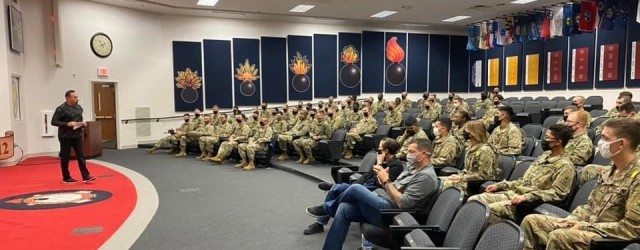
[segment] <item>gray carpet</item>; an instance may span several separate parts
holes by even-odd
[[[257,169],[251,172],[247,172],[233,168],[230,164],[218,166],[214,166],[191,157],[186,159],[177,159],[170,155],[163,153],[148,155],[141,149],[105,150],[102,157],[97,159],[124,166],[140,173],[149,179],[157,188],[159,199],[159,208],[153,220],[131,249],[320,249],[329,226],[325,227],[325,233],[303,236],[301,231],[315,220],[304,213],[306,206],[320,204],[324,197],[324,193],[317,189],[315,182],[287,172],[274,169]],[[360,242],[360,233],[358,225],[353,223],[343,249],[356,249]],[[328,165],[309,168],[321,175],[326,170],[324,176],[331,180]]]

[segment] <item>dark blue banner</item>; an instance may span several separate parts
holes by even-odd
[[[173,79],[172,83],[174,87],[174,101],[175,111],[180,112],[191,112],[196,108],[203,109],[202,68],[202,59],[201,42],[173,41],[172,45],[173,57]]]
[[[260,89],[261,83],[261,76],[259,56],[260,54],[260,41],[257,39],[249,39],[233,38],[233,45],[234,91],[234,103],[238,106],[256,106],[261,104],[261,93]]]
[[[384,83],[385,55],[384,51],[385,47],[384,32],[375,32],[363,31],[362,36],[362,78],[362,93],[374,93],[383,92],[384,88]]]
[[[544,45],[545,43],[541,41],[533,41],[535,42],[523,43],[523,56],[520,63],[522,70],[522,87],[524,91],[541,91],[546,82],[543,77],[543,73],[546,71],[546,67],[544,63],[546,56],[543,51]],[[527,70],[527,55],[538,55],[538,83],[536,84],[531,83],[529,86],[526,82],[527,76],[526,74]]]
[[[206,97],[205,102],[207,108],[211,108],[213,105],[217,105],[221,108],[232,108],[233,104],[232,95],[232,90],[233,82],[232,78],[231,47],[231,42],[227,40],[203,40],[204,56],[205,88]]]
[[[454,92],[468,92],[470,83],[469,80],[469,53],[466,49],[467,40],[468,40],[466,36],[451,36],[450,51],[450,62],[449,73],[450,77],[449,82],[450,88],[448,90],[441,86],[439,86],[440,90],[437,92],[445,92],[449,91]],[[433,90],[434,84],[429,84],[430,91],[435,92],[434,88]]]
[[[598,88],[622,88],[624,85],[624,69],[625,49],[627,29],[620,29],[608,30],[598,29],[595,64],[596,63],[598,71],[596,72],[595,87]],[[617,59],[617,80],[606,81],[604,77],[601,77],[600,70],[600,66],[602,47],[604,45],[612,45],[616,44],[618,48]],[[606,63],[603,67],[607,67]],[[631,33],[638,33],[636,32],[628,32]],[[599,80],[603,78],[603,81]]]
[[[626,87],[640,87],[640,77],[636,77],[637,73],[632,75],[632,73],[640,72],[640,67],[635,67],[635,71],[632,72],[633,67],[632,63],[634,63],[632,60],[632,53],[637,51],[640,47],[638,47],[634,50],[633,45],[640,46],[640,38],[640,32],[628,32],[628,35],[626,39],[626,59],[626,65],[628,65],[625,73],[626,77]],[[630,31],[636,31],[640,30],[640,23],[634,21],[632,17],[628,21],[627,29]],[[629,13],[637,13],[638,5],[634,0],[634,4],[631,5],[631,9]],[[639,62],[637,57],[635,62]]]
[[[270,37],[261,37],[262,69],[262,85],[265,90],[262,97],[263,102],[272,103],[287,103],[287,82],[288,62],[286,54],[286,38]]]
[[[312,100],[313,83],[312,81],[313,65],[312,42],[312,36],[300,36],[288,35],[288,54],[289,72],[288,79],[289,99],[290,101],[297,100]]]
[[[339,76],[338,89],[339,95],[361,95],[362,79],[362,66],[361,62],[362,58],[362,48],[361,44],[362,40],[362,35],[359,33],[339,33],[338,46],[338,59],[339,63],[338,65],[339,69],[338,76]]]
[[[429,74],[429,91],[434,92],[448,92],[449,86],[449,78],[450,48],[451,50],[450,43],[450,36],[446,35],[430,35]],[[464,87],[464,92],[468,91],[466,84]],[[411,56],[410,62],[414,59]],[[466,48],[457,48],[463,50]],[[413,56],[413,52],[409,53]],[[466,72],[463,76],[467,76]],[[465,60],[465,65],[467,64]]]
[[[330,96],[336,97],[338,80],[337,69],[338,65],[337,58],[337,36],[333,35],[315,34],[313,43],[314,49],[314,66],[313,70],[315,74],[314,95],[315,98],[326,98]]]
[[[567,84],[567,61],[568,53],[567,49],[568,43],[568,37],[560,36],[555,37],[555,38],[547,40],[544,45],[544,51],[543,55],[544,63],[541,69],[544,73],[544,77],[542,81],[545,90],[566,90]],[[548,84],[546,80],[550,77],[548,75],[549,53],[551,52],[555,52],[560,50],[562,53],[562,82],[555,84]]]
[[[406,55],[407,49],[407,33],[399,33],[387,32],[385,36],[385,87],[384,91],[387,93],[398,93],[406,91],[406,82],[407,72],[406,63],[407,59]]]
[[[428,63],[429,59],[429,34],[408,34],[408,52],[411,53],[411,60],[408,61],[407,66],[407,92],[423,92],[428,90],[428,77],[429,67]],[[443,66],[447,67],[448,63]]]
[[[583,33],[576,35],[572,35],[569,40],[570,45],[568,57],[568,61],[569,68],[567,73],[569,74],[568,79],[568,90],[587,89],[593,89],[594,83],[594,72],[595,48],[596,50],[595,41],[595,33]],[[573,57],[574,49],[580,49],[581,48],[588,48],[587,77],[587,82],[572,82],[572,77],[571,77],[573,61]],[[576,50],[575,53],[580,53]]]

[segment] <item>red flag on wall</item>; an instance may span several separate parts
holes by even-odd
[[[586,0],[581,2],[581,8],[579,24],[579,30],[585,32],[593,32],[596,26],[598,17],[598,9],[596,1]]]
[[[639,44],[640,46],[640,41],[634,41],[635,42],[632,42],[631,50],[632,48],[631,57],[631,67],[630,71],[631,79],[633,80],[640,79],[640,51]]]
[[[550,84],[557,84],[562,82],[562,51],[557,51],[553,52],[548,52],[547,59],[547,83]]]
[[[619,48],[619,44],[610,44],[606,45],[601,45],[600,56],[600,67],[599,81],[615,81],[619,79],[617,74],[619,65],[618,64]]]
[[[571,82],[587,82],[588,78],[588,68],[589,48],[585,47],[586,48],[579,48],[573,49],[572,54],[572,69]]]

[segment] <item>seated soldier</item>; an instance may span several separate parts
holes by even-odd
[[[247,125],[242,116],[236,114],[236,123],[233,134],[229,136],[227,141],[222,142],[219,148],[217,155],[213,158],[206,160],[213,163],[220,164],[230,155],[233,149],[237,147],[239,143],[246,142],[251,135],[252,132],[250,127]]]
[[[564,125],[566,122],[568,118],[570,113],[577,111],[578,111],[578,109],[577,107],[573,105],[566,106],[568,107],[563,108],[563,115],[562,119],[559,119],[556,124]]]
[[[628,114],[632,113],[628,111],[635,110],[635,105],[632,104],[630,98],[626,96],[622,96],[617,99],[616,103],[616,107],[607,113],[606,117],[610,117],[607,120],[619,117],[619,113],[623,105],[624,105],[628,108],[627,112]],[[602,131],[604,123],[602,123],[595,128],[595,133],[596,135],[600,135]],[[625,105],[628,104],[630,105]],[[630,108],[633,107],[632,109]]]
[[[452,134],[459,142],[461,146],[465,147],[467,146],[465,138],[463,136],[463,132],[465,131],[467,124],[471,119],[471,118],[468,112],[464,111],[461,110],[461,111],[454,112],[450,118],[454,125],[452,129]]]
[[[279,134],[286,132],[288,129],[288,124],[286,120],[284,118],[283,112],[281,111],[276,111],[275,113],[273,122],[270,122],[270,126],[271,126],[274,132],[274,133]]]
[[[502,103],[504,99],[502,95],[495,95],[492,100],[493,100],[493,105],[489,107],[489,108],[485,114],[482,119],[484,123],[488,130],[490,128],[492,124],[494,124],[495,120],[494,120],[497,115],[498,117],[499,112],[498,108],[504,105]]]
[[[310,113],[306,110],[302,110],[299,114],[299,121],[294,125],[292,129],[285,132],[281,134],[278,134],[278,143],[281,150],[281,154],[277,159],[281,161],[286,160],[289,158],[287,151],[287,145],[293,141],[294,137],[298,137],[305,136],[308,134],[311,122],[310,123],[311,119],[308,117]]]
[[[568,198],[575,178],[575,168],[571,162],[565,154],[564,147],[571,138],[571,130],[565,126],[561,125],[553,125],[547,131],[544,138],[541,142],[546,152],[535,160],[531,165],[522,178],[512,181],[505,180],[487,187],[485,193],[472,196],[468,200],[477,200],[488,205],[492,211],[489,219],[490,223],[494,223],[501,219],[507,219],[514,220],[517,207],[518,204],[527,203],[531,203],[560,202]]]
[[[384,119],[384,124],[388,125],[391,127],[397,127],[401,126],[402,118],[402,113],[398,111],[394,102],[389,102],[388,107],[388,111]]]
[[[402,113],[406,111],[406,109],[404,105],[402,103],[402,99],[400,97],[396,97],[398,98],[395,98],[396,108]]]
[[[448,101],[445,107],[445,111],[448,113],[451,113],[451,109],[452,111],[454,107],[453,103],[453,100],[455,96],[455,93],[451,92],[448,95]]]
[[[180,152],[174,156],[177,157],[186,157],[186,149],[187,145],[191,142],[199,141],[200,138],[204,136],[208,136],[212,135],[213,131],[213,125],[211,125],[211,119],[209,115],[203,116],[204,125],[200,127],[194,131],[190,131],[184,136],[180,138]]]
[[[436,167],[455,166],[457,159],[459,156],[461,147],[457,139],[450,134],[452,123],[449,118],[441,118],[434,124],[433,131],[434,136],[435,134],[434,148],[434,152],[431,158],[432,165]]]
[[[287,119],[289,129],[296,125],[300,119],[299,112],[297,107],[295,107],[291,110],[291,114],[289,119]]]
[[[433,100],[431,107],[436,110],[437,113],[440,114],[442,113],[442,106],[438,101],[436,97],[436,94],[430,94],[429,97],[429,99]]]
[[[438,111],[434,108],[433,109],[434,103],[434,99],[430,98],[429,98],[423,102],[423,110],[419,116],[417,118],[431,120],[429,121],[434,122],[438,119],[439,115]]]
[[[325,113],[322,109],[316,112],[315,119],[311,123],[308,136],[303,136],[300,138],[293,141],[294,148],[300,157],[300,158],[296,163],[308,165],[315,163],[315,159],[313,156],[312,149],[317,145],[320,140],[325,140],[330,138],[333,132],[331,126],[325,119]]]
[[[393,208],[410,209],[424,209],[438,190],[438,180],[430,163],[430,157],[432,150],[430,142],[425,139],[417,139],[409,146],[408,163],[408,168],[401,173],[395,181],[390,181],[388,169],[378,165],[374,166],[378,182],[383,187],[372,191],[359,184],[351,185],[333,200],[318,206],[309,207],[305,210],[309,215],[316,217],[333,216],[334,220],[325,239],[323,249],[341,249],[347,235],[351,222],[366,222],[378,226],[383,226],[380,210]]]
[[[256,108],[256,110],[254,110],[252,115],[246,123],[250,128],[251,130],[252,131],[250,136],[254,134],[252,133],[255,133],[259,127],[259,120],[260,114],[259,116],[259,112]]]
[[[496,128],[493,131],[489,137],[488,143],[495,147],[501,155],[512,156],[516,156],[520,155],[526,143],[524,135],[521,129],[511,122],[514,115],[513,109],[509,106],[503,106],[498,108],[499,112],[495,119]]]
[[[592,240],[596,239],[607,238],[627,240],[637,240],[640,236],[640,214],[639,210],[640,198],[640,180],[638,173],[640,173],[640,162],[634,151],[640,143],[640,123],[629,119],[613,119],[605,123],[598,149],[602,155],[612,160],[614,164],[611,170],[599,178],[593,190],[588,197],[586,204],[578,206],[567,218],[559,218],[543,215],[529,215],[522,221],[521,226],[525,234],[524,249],[544,249],[546,244],[546,249],[588,249]]]
[[[416,103],[418,104],[418,108],[421,110],[425,108],[424,107],[420,105],[424,104],[424,102],[428,100],[429,94],[429,93],[425,91],[426,92],[423,92],[422,98],[420,98]]]
[[[380,142],[377,152],[378,154],[376,164],[388,169],[390,181],[395,181],[400,174],[404,169],[404,163],[395,157],[395,155],[400,148],[400,144],[396,140],[389,138],[383,138]],[[318,186],[321,190],[328,191],[325,200],[326,203],[334,200],[352,184],[360,184],[371,190],[378,188],[383,188],[377,180],[376,170],[374,170],[372,166],[371,171],[361,176],[351,184],[343,183],[333,184],[325,182],[318,183]],[[324,216],[318,218],[314,223],[308,226],[308,228],[303,231],[304,235],[314,234],[324,231],[324,225],[327,225],[330,218],[329,216]]]
[[[408,97],[408,93],[406,91],[401,93],[401,100],[402,98],[401,105],[403,106],[402,111],[403,113],[406,109],[407,110],[412,107],[412,102]]]
[[[264,101],[261,105],[261,109],[259,115],[260,117],[264,117],[271,118],[273,110],[268,108],[268,104],[265,102]]]
[[[620,92],[618,97],[616,100],[616,104],[614,109],[609,110],[605,117],[615,118],[618,114],[619,107],[623,104],[627,103],[631,103],[632,101],[633,94],[631,92],[627,91],[624,91]]]
[[[378,99],[378,101],[373,104],[373,106],[374,114],[378,112],[385,112],[383,111],[387,110],[388,102],[383,99],[383,94],[381,93],[379,93],[377,97]]]
[[[221,138],[225,138],[229,136],[233,133],[233,125],[227,122],[227,114],[222,113],[220,116],[219,121],[219,125],[213,126],[213,131],[210,136],[204,136],[200,137],[199,141],[199,145],[200,149],[203,154],[197,159],[204,160],[213,158],[215,152],[214,150],[216,145],[220,142]]]
[[[358,122],[356,126],[350,129],[345,138],[345,143],[344,147],[345,151],[343,155],[344,159],[351,159],[353,156],[352,151],[356,143],[363,141],[361,135],[374,133],[378,126],[376,120],[372,116],[369,111],[368,107],[364,107],[363,113],[364,119]]]
[[[213,105],[212,110],[211,121],[211,125],[215,126],[219,126],[221,124],[220,119],[220,118],[222,115],[223,114],[219,112],[219,106],[217,105]]]
[[[171,134],[167,136],[160,139],[151,149],[147,150],[147,153],[152,154],[164,145],[169,143],[171,150],[167,153],[171,154],[175,152],[174,145],[179,142],[180,138],[183,136],[185,136],[188,131],[192,131],[193,125],[190,121],[190,114],[186,113],[183,116],[184,123],[182,123],[180,127],[174,130],[170,130]]]
[[[467,193],[467,182],[473,180],[495,180],[500,178],[502,171],[499,167],[499,155],[495,147],[487,143],[487,133],[483,123],[480,121],[477,120],[469,122],[462,136],[469,142],[469,145],[465,160],[464,169],[457,174],[446,177],[440,177],[443,181],[443,188],[456,187]]]
[[[576,111],[569,114],[567,121],[565,124],[573,130],[573,137],[568,143],[565,148],[566,153],[568,158],[572,161],[575,166],[585,166],[593,154],[593,145],[592,140],[588,137],[587,132],[585,127],[587,116],[586,118],[585,112]]]
[[[327,108],[334,108],[334,110],[338,108],[338,106],[337,102],[334,102],[334,98],[333,96],[329,96],[327,104]]]
[[[499,89],[498,87],[495,87],[490,94],[489,98],[493,100],[495,96],[499,95],[500,90]]]
[[[327,110],[328,121],[331,126],[333,131],[335,131],[339,129],[344,129],[345,127],[345,121],[340,116],[336,115],[336,112],[334,108],[329,108],[328,112]]]
[[[350,113],[352,113],[351,106],[349,106],[347,105],[347,101],[342,101],[341,104],[341,109],[338,111],[336,111],[336,115],[340,117],[344,120],[346,125],[346,122],[350,122],[349,117],[350,119],[351,115]]]
[[[273,135],[273,129],[269,125],[269,118],[265,116],[262,116],[259,123],[260,127],[253,136],[254,137],[249,138],[249,141],[245,143],[239,143],[238,148],[239,154],[241,158],[241,163],[234,166],[237,168],[243,168],[243,170],[248,171],[255,169],[255,165],[254,161],[256,152],[259,151],[266,151],[269,143],[271,142]]]
[[[589,112],[584,109],[585,102],[585,98],[582,96],[575,96],[572,101],[572,105],[576,106],[578,109],[578,111],[585,113],[585,114],[587,118],[587,122],[585,126],[589,128],[592,118]]]
[[[191,120],[193,126],[191,131],[195,131],[196,130],[202,126],[204,126],[204,120],[202,116],[201,117],[201,112],[199,108],[195,108],[194,111],[194,119]]]
[[[477,111],[481,109],[489,109],[494,105],[492,100],[488,98],[488,93],[487,91],[483,91],[481,94],[481,96],[480,101],[477,101],[474,105],[474,110]]]
[[[449,112],[451,117],[451,115],[455,112],[458,111],[462,111],[469,112],[468,106],[463,100],[460,96],[455,96],[453,99],[453,103],[452,108]]]
[[[419,125],[417,119],[411,116],[405,121],[405,130],[402,136],[398,136],[397,140],[402,146],[398,153],[397,152],[396,157],[402,160],[406,159],[406,155],[407,153],[408,147],[413,140],[419,138],[428,140],[428,136],[424,131]]]

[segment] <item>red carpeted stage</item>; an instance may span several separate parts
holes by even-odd
[[[97,249],[110,238],[130,215],[136,204],[137,196],[135,186],[129,178],[119,172],[97,164],[87,163],[92,175],[98,178],[95,182],[87,184],[81,182],[70,184],[62,184],[58,157],[37,157],[28,159],[16,166],[0,168],[0,249]],[[73,178],[81,180],[76,161],[72,161],[69,166]]]

